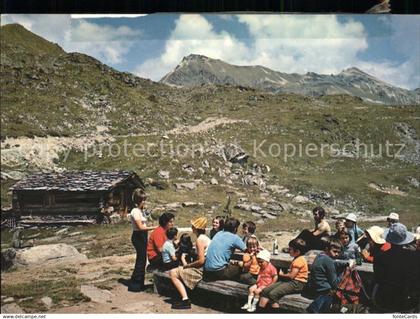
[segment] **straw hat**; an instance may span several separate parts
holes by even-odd
[[[194,220],[191,220],[191,224],[194,228],[203,230],[203,229],[205,230],[207,226],[207,218],[205,217],[200,217]]]
[[[414,241],[415,237],[413,233],[407,231],[407,227],[404,225],[400,223],[395,223],[390,226],[390,228],[385,230],[384,232],[384,236],[386,240],[392,244],[397,245],[404,245],[410,243]]]
[[[369,228],[366,231],[374,242],[377,244],[383,244],[386,242],[384,238],[383,237],[384,231],[381,227],[377,226],[373,226]]]
[[[353,213],[351,213],[347,215],[345,219],[356,223],[357,221],[357,216]]]
[[[262,250],[258,253],[256,257],[258,258],[256,259],[261,259],[267,262],[270,262],[271,255],[269,251],[264,249]]]

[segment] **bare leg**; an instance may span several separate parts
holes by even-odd
[[[181,296],[182,299],[188,299],[188,296],[185,288],[182,282],[179,278],[177,278],[175,273],[172,269],[170,272],[170,274],[171,280],[177,290]]]
[[[261,297],[260,302],[259,300],[259,305],[261,308],[265,308],[267,305],[269,301],[269,299],[264,297]]]

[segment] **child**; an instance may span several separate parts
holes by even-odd
[[[399,214],[395,213],[389,213],[391,214],[387,217],[388,229],[392,224],[400,222],[399,221]]]
[[[191,238],[189,234],[185,233],[183,234],[182,234],[179,240],[179,247],[177,253],[177,258],[180,264],[180,265],[184,266],[187,264],[191,263],[193,260],[193,246]]]
[[[246,243],[247,247],[246,253],[243,256],[242,266],[244,273],[240,277],[239,281],[246,284],[252,285],[256,283],[258,276],[260,268],[258,261],[256,256],[261,249],[260,248],[258,240],[255,236],[251,236]]]
[[[162,253],[163,269],[165,270],[169,270],[173,268],[178,267],[179,263],[179,262],[176,255],[175,242],[177,238],[177,234],[178,232],[177,228],[171,227],[173,228],[169,228],[166,232],[167,239],[165,242],[162,248]]]
[[[308,279],[308,265],[304,255],[307,249],[306,244],[303,239],[297,238],[288,243],[290,256],[294,258],[291,264],[287,274],[284,274],[280,268],[279,278],[283,280],[273,284],[262,290],[259,306],[264,309],[269,301],[271,304],[272,308],[276,309],[280,308],[279,302],[280,298],[287,294],[300,293],[303,289]]]
[[[342,248],[341,242],[333,239],[327,243],[325,251],[318,255],[315,259],[312,265],[308,283],[304,290],[307,295],[315,299],[306,310],[310,313],[324,313],[329,311],[333,300],[333,291],[336,290],[339,280],[334,261],[338,257],[341,252]]]
[[[221,216],[217,216],[213,219],[212,223],[212,227],[213,227],[210,231],[210,239],[212,239],[215,235],[218,232],[223,229],[224,224],[224,220]]]
[[[256,306],[259,301],[259,296],[262,290],[266,287],[276,282],[278,278],[276,269],[270,262],[271,255],[269,251],[265,250],[261,250],[257,255],[257,258],[260,268],[256,284],[252,285],[249,289],[248,302],[240,309],[246,310],[249,312],[256,312]]]
[[[355,214],[351,213],[347,215],[345,219],[345,225],[349,232],[350,232],[352,239],[351,238],[351,243],[357,243],[360,238],[364,233],[364,231],[360,228],[357,225],[357,218]]]
[[[242,231],[243,235],[244,235],[242,239],[245,244],[246,244],[249,238],[254,235],[255,236],[254,234],[256,230],[256,225],[255,223],[251,221],[246,221],[242,226]]]
[[[343,247],[343,250],[341,256],[340,254],[340,259],[344,260],[355,259],[356,257],[356,253],[358,249],[358,245],[356,243],[352,242],[352,237],[350,233],[346,228],[339,233],[339,239]]]
[[[345,223],[345,219],[338,219],[335,224],[336,232],[335,234],[331,236],[333,238],[339,240],[340,234],[340,232],[346,229]]]

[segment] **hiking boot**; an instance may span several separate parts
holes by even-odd
[[[128,286],[126,287],[130,286],[131,283],[132,285],[132,281],[131,279],[127,279],[121,278],[117,280],[119,281],[118,282],[122,284],[123,285]]]
[[[140,284],[136,284],[131,282],[128,286],[128,291],[133,292],[140,292],[145,290],[145,286]]]
[[[245,305],[240,308],[243,310],[248,310],[249,306],[249,305],[247,302]]]
[[[191,309],[191,303],[189,299],[185,300],[181,300],[180,302],[175,302],[173,303],[171,308],[174,309]]]

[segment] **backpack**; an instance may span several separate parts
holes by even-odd
[[[342,305],[355,304],[360,304],[360,295],[361,291],[365,293],[362,281],[356,269],[347,267],[337,288],[335,296],[338,304]]]

